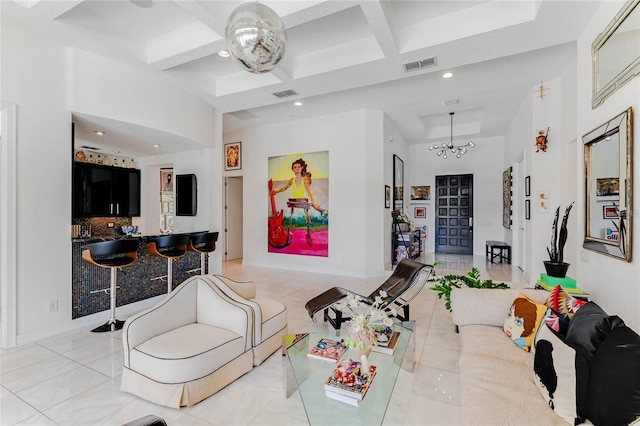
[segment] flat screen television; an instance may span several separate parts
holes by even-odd
[[[175,175],[176,195],[176,216],[195,216],[197,212],[197,180],[195,174],[183,174],[181,175]]]

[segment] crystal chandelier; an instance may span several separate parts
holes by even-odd
[[[452,152],[450,153],[455,154],[456,158],[460,158],[467,153],[468,148],[472,148],[476,145],[473,141],[469,141],[469,142],[463,145],[454,145],[453,140],[453,118],[454,112],[450,112],[451,122],[451,134],[450,141],[441,145],[437,144],[429,147],[429,151],[437,151],[437,156],[440,156],[445,159],[447,158],[447,152]]]

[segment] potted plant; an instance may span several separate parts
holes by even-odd
[[[554,221],[552,226],[551,243],[551,247],[547,247],[547,251],[551,260],[548,261],[544,261],[545,268],[547,272],[547,275],[560,278],[564,278],[568,269],[569,264],[563,261],[563,253],[568,234],[567,229],[567,223],[570,211],[574,203],[573,201],[565,210],[559,233],[558,230],[558,224],[560,205],[556,210]]]
[[[435,282],[436,284],[429,289],[439,292],[436,294],[440,300],[443,296],[446,301],[445,306],[447,310],[451,311],[451,304],[450,295],[451,291],[454,287],[459,288],[463,287],[478,288],[485,288],[508,289],[508,285],[504,283],[495,283],[490,279],[484,280],[480,280],[480,271],[474,266],[467,275],[447,275],[439,277],[435,276],[429,279],[430,282]],[[434,267],[442,263],[441,261],[436,261],[433,265]]]

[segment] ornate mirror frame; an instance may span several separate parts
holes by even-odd
[[[593,70],[592,74],[593,88],[592,109],[603,103],[606,98],[612,94],[635,76],[640,74],[640,46],[638,42],[640,35],[640,0],[628,0],[619,12],[604,30],[594,41],[592,45],[592,54]]]
[[[393,159],[393,209],[398,210],[402,213],[404,205],[404,162],[400,158],[400,157],[394,154]]]
[[[627,110],[583,136],[584,150],[585,214],[585,236],[583,248],[630,262],[632,257],[632,222],[633,160],[632,109],[630,106]]]

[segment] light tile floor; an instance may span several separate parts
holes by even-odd
[[[122,367],[122,350],[121,331],[113,333],[91,333],[88,328],[0,352],[0,425],[120,425],[148,414],[155,414],[165,419],[169,425],[304,425],[308,423],[298,392],[287,399],[284,395],[282,383],[283,356],[278,351],[262,364],[221,391],[192,407],[177,410],[153,404],[119,390]],[[401,370],[383,425],[456,425],[461,423],[458,360],[459,342],[449,313],[434,292],[425,288],[411,304],[412,319],[416,321],[416,363],[414,374]],[[321,321],[313,323],[304,309],[305,302],[328,288],[337,285],[366,295],[382,283],[384,278],[356,278],[245,266],[239,261],[225,262],[223,274],[237,280],[252,280],[256,282],[259,297],[278,299],[287,305],[289,332],[315,331],[329,326]],[[524,287],[523,275],[518,268],[502,264],[486,264],[484,257],[441,254],[426,254],[422,261],[432,264],[435,258],[444,262],[437,269],[438,274],[466,274],[474,265],[480,270],[482,278],[508,283],[513,287]]]

